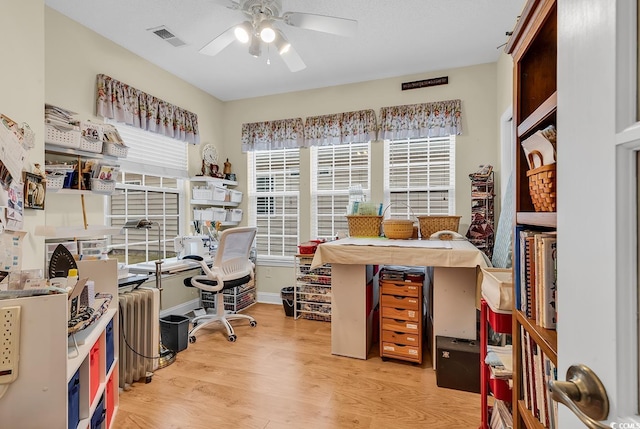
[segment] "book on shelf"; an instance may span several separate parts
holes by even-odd
[[[557,403],[552,398],[551,393],[547,387],[550,380],[557,380],[557,370],[552,360],[544,353],[542,349],[533,339],[527,330],[521,326],[522,346],[522,389],[523,399],[525,406],[538,421],[545,427],[551,429],[557,429]]]
[[[547,329],[555,329],[557,318],[557,275],[556,271],[557,261],[557,238],[555,232],[536,231],[524,229],[518,231],[519,238],[518,249],[519,257],[516,264],[516,271],[519,275],[515,282],[517,290],[519,309],[527,318],[531,319],[538,325]]]
[[[510,408],[508,404],[501,400],[495,400],[492,410],[489,425],[490,429],[513,429],[513,421],[512,414]]]

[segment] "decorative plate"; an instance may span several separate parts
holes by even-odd
[[[211,144],[207,144],[203,147],[202,152],[202,158],[207,165],[211,165],[212,164],[217,165],[218,163],[218,153],[216,147]]]

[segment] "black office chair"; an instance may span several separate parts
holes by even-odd
[[[254,265],[249,259],[249,255],[256,233],[256,227],[239,227],[223,230],[220,235],[219,243],[211,269],[200,256],[190,255],[182,259],[191,259],[199,261],[205,274],[198,275],[184,279],[184,284],[189,287],[196,287],[204,291],[216,293],[216,314],[207,314],[195,317],[191,320],[192,328],[189,332],[189,342],[193,344],[196,340],[195,333],[201,329],[215,322],[221,322],[227,330],[228,340],[232,342],[236,341],[236,336],[230,321],[238,319],[246,319],[250,321],[250,326],[254,327],[258,324],[255,319],[249,315],[226,312],[224,308],[224,297],[223,290],[243,285],[253,280],[254,274]]]

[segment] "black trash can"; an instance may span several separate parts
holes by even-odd
[[[178,315],[171,315],[160,318],[160,327],[162,343],[166,348],[175,352],[179,352],[187,348],[188,343],[189,317]]]
[[[289,287],[285,287],[281,289],[281,297],[283,302],[283,306],[285,313],[287,317],[294,317],[294,286]]]

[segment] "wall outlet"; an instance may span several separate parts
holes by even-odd
[[[19,349],[20,329],[20,306],[7,307],[0,308],[0,384],[5,384],[13,382],[18,376]]]

